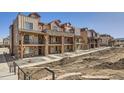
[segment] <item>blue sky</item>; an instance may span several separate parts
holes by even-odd
[[[55,19],[60,19],[62,23],[69,22],[73,25],[77,27],[86,27],[96,30],[96,32],[103,34],[104,33],[109,34],[116,38],[123,38],[124,36],[124,13],[120,13],[118,12],[114,13],[108,12],[109,13],[99,12],[98,13],[92,12],[73,12],[75,13],[71,12],[39,12],[39,13],[41,16],[41,22],[45,22],[46,23],[50,22]],[[18,13],[16,12],[0,12],[0,38],[7,37],[5,36],[9,35],[9,26],[16,17]],[[30,13],[26,13],[26,12],[22,14],[28,15]]]

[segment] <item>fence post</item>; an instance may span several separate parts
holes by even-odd
[[[16,66],[15,62],[13,62],[14,69],[14,73],[16,76]]]
[[[46,70],[52,73],[52,80],[55,80],[55,72],[52,70],[48,68],[45,68]]]
[[[53,71],[53,74],[52,79],[55,80],[55,73]]]
[[[9,72],[11,73],[12,72],[11,68],[12,68],[10,64],[9,67]]]
[[[18,80],[20,79],[19,76],[20,78],[19,67],[18,69]]]
[[[26,80],[26,75],[24,73],[24,80]]]
[[[31,76],[29,76],[29,80],[31,80]]]

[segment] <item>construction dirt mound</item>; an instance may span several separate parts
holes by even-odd
[[[96,69],[110,69],[117,70],[124,69],[124,57],[122,60],[121,58],[118,62],[112,63],[108,62],[102,63],[93,67]]]

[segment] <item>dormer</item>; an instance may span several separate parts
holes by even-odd
[[[51,25],[51,30],[57,31],[61,31],[60,25],[61,21],[59,20],[55,20],[49,23],[50,27]]]
[[[40,22],[39,21],[38,26],[40,31],[44,31],[43,30],[44,23]]]
[[[34,12],[32,13],[31,13],[27,16],[35,18],[40,18],[40,15],[38,13]]]
[[[39,20],[37,21],[40,22],[40,17],[41,17],[38,13],[34,12],[32,13],[31,13],[27,16],[29,17],[31,17]]]
[[[64,32],[69,32],[74,33],[74,29],[71,24],[72,23],[65,23],[61,25],[61,29],[62,28]]]

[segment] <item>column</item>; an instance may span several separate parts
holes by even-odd
[[[49,55],[48,54],[48,50],[49,40],[49,35],[45,35],[45,56]]]
[[[73,51],[77,50],[75,48],[76,46],[75,41],[75,37],[73,35]]]
[[[62,36],[62,43],[61,52],[63,55],[64,51],[64,36]]]
[[[20,35],[21,37],[21,47],[20,45],[21,49],[21,60],[23,58],[24,52],[23,42],[24,38],[24,34],[21,33]]]

